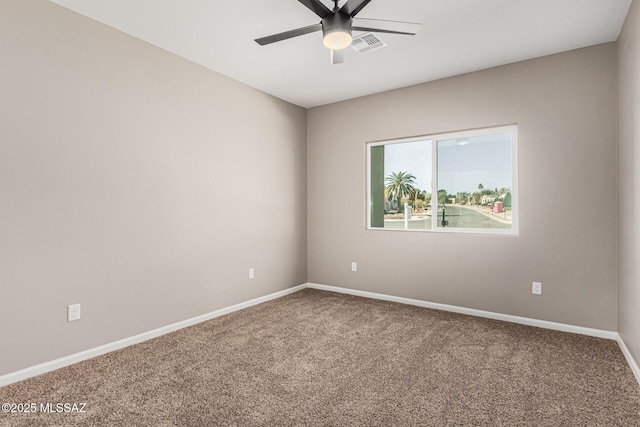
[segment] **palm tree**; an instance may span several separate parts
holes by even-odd
[[[418,190],[415,184],[415,176],[407,172],[400,171],[402,172],[392,172],[389,176],[385,177],[385,196],[390,199],[395,199],[397,202],[397,209],[400,213],[401,199],[406,196],[414,199]]]
[[[482,191],[484,188],[483,184],[481,183],[478,184],[478,189],[476,201],[476,205],[478,205],[480,204],[480,200],[482,195]]]

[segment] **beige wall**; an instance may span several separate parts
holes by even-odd
[[[0,319],[1,330],[0,375],[114,341],[306,282],[306,111],[272,97],[43,0],[1,0],[0,5]],[[73,303],[82,303],[82,320],[66,323],[66,306]],[[256,268],[256,279],[248,281],[248,268]]]
[[[308,113],[308,226],[309,281],[319,283],[608,330],[617,330],[616,65],[616,45],[610,43],[311,109]],[[520,235],[516,237],[365,230],[365,142],[513,123],[519,123],[519,171]],[[531,281],[543,281],[543,296],[531,295]],[[358,261],[359,272],[350,272],[350,261]]]
[[[640,7],[639,1],[633,1],[618,42],[618,102],[619,174],[619,331],[635,360],[640,363],[640,263],[638,257],[640,253],[640,233],[638,216],[640,212],[640,152],[638,148],[640,141]]]

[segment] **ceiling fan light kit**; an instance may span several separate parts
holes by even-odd
[[[297,0],[321,18],[321,22],[316,24],[256,39],[254,40],[262,46],[313,32],[322,31],[324,46],[331,50],[331,56],[332,64],[339,64],[344,62],[344,49],[352,44],[352,31],[379,32],[390,34],[415,35],[421,26],[421,24],[394,21],[365,19],[363,20],[357,19],[354,26],[354,17],[372,0],[347,0],[342,7],[338,7],[339,0],[333,0],[334,6],[332,11],[319,0]]]
[[[323,43],[328,49],[337,50],[343,49],[351,45],[352,39],[352,19],[350,16],[339,13],[335,13],[322,19]]]

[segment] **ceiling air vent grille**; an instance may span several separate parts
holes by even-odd
[[[373,33],[366,33],[353,39],[352,42],[351,47],[355,50],[361,53],[367,52],[381,48],[387,46],[387,45],[377,34]]]

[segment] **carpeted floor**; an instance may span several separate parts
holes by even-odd
[[[349,426],[365,425],[398,426],[640,426],[640,389],[617,344],[612,341],[316,290],[307,289],[291,295],[224,316],[167,335],[0,389],[0,403],[70,403],[86,403],[85,413],[0,413],[0,425],[127,426],[204,426],[227,425],[247,426],[314,425]]]

